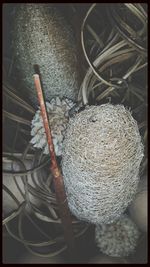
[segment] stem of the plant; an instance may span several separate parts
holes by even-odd
[[[74,255],[74,238],[72,224],[70,212],[68,206],[66,195],[64,187],[63,178],[60,170],[57,163],[54,148],[53,141],[50,128],[46,109],[42,90],[41,85],[40,79],[38,74],[34,74],[34,80],[35,86],[38,96],[39,104],[40,102],[41,113],[46,134],[51,160],[51,164],[50,168],[53,175],[57,202],[58,202],[59,211],[64,231],[64,237],[68,247],[68,251],[71,257],[75,256]]]

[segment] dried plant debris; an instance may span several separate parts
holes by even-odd
[[[143,97],[141,97],[141,93],[134,89],[128,90],[131,82],[134,84],[143,71],[146,72],[147,62],[147,50],[146,45],[147,41],[147,13],[143,4],[110,4],[109,7],[105,4],[99,5],[93,4],[86,13],[81,30],[81,42],[84,55],[89,66],[89,68],[86,73],[81,86],[79,95],[79,99],[82,99],[84,104],[97,102],[103,104],[107,97],[111,97],[115,103],[121,103],[122,99],[126,100],[126,90],[129,94],[129,98],[133,94],[135,104],[137,100],[144,101]],[[145,77],[142,75],[140,83],[145,91]],[[95,22],[95,17],[101,24],[98,28]],[[103,23],[105,23],[107,27],[102,27]]]
[[[29,147],[24,154],[6,153],[4,159],[4,178],[7,178],[3,186],[4,215],[3,224],[10,236],[19,241],[33,254],[37,256],[50,258],[61,253],[62,251],[66,250],[66,246],[63,235],[61,221],[58,212],[58,208],[55,194],[53,188],[53,180],[52,173],[49,173],[49,169],[48,167],[50,162],[48,158],[41,153],[29,154]],[[76,239],[77,238],[84,234],[89,226],[73,218],[72,224]],[[13,181],[9,184],[9,178]]]

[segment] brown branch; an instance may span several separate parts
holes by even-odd
[[[68,247],[68,253],[69,251],[71,257],[73,257],[74,253],[74,238],[72,225],[71,216],[69,210],[65,191],[64,187],[63,178],[60,170],[57,163],[54,148],[53,141],[49,124],[43,94],[41,86],[40,79],[38,74],[34,74],[34,81],[36,89],[38,96],[39,104],[40,102],[41,113],[46,134],[51,160],[51,164],[50,168],[53,175],[54,185],[55,187],[56,197],[58,204],[60,216],[62,223],[64,231],[64,237]]]

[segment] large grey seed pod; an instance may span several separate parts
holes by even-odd
[[[70,209],[75,216],[82,220],[96,224],[105,223],[110,223],[118,219],[132,200],[135,194],[139,180],[139,169],[141,161],[143,157],[143,147],[137,124],[128,110],[122,105],[105,104],[100,106],[92,106],[88,107],[71,119],[68,125],[63,145],[62,162],[62,169],[67,196]]]
[[[74,101],[76,100],[79,87],[79,76],[77,58],[77,52],[74,35],[72,30],[58,9],[51,4],[37,4],[22,4],[17,7],[14,17],[14,23],[12,36],[15,59],[15,66],[17,66],[18,72],[17,74],[28,92],[26,92],[35,106],[38,102],[32,75],[34,74],[33,65],[38,65],[40,68],[44,93],[47,101],[56,96],[62,97],[66,97]]]

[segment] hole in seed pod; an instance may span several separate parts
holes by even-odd
[[[96,122],[97,120],[96,116],[91,116],[89,120],[91,122]]]

